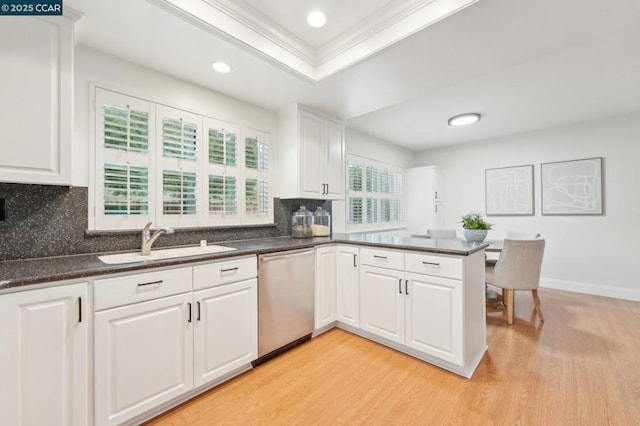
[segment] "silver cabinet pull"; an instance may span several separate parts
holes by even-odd
[[[408,295],[409,295],[408,290],[408,280],[405,280],[405,294]]]
[[[201,321],[201,304],[198,300],[197,305],[197,320],[200,321]]]
[[[353,255],[353,266],[356,267],[357,267],[356,260],[357,255],[355,252]]]
[[[387,257],[385,256],[374,255],[373,257],[376,258],[383,259],[387,259]]]
[[[138,283],[137,286],[139,287],[151,285],[159,285],[163,283],[163,280],[156,280],[158,281],[154,281],[143,283]]]
[[[399,279],[399,294],[402,294],[402,279]]]
[[[222,269],[221,268],[221,272],[226,272],[235,271],[239,269],[238,267],[232,267],[234,268]]]
[[[425,265],[440,266],[440,263],[434,262],[429,262],[423,261],[422,263]]]

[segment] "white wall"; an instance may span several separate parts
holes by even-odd
[[[404,168],[410,167],[414,153],[407,149],[396,145],[363,132],[357,129],[347,126],[345,132],[345,149],[347,156],[352,155],[356,155]],[[346,232],[346,204],[342,201],[335,201],[332,203],[333,227],[333,232],[343,233]]]
[[[93,101],[90,97],[90,83],[95,83],[109,89],[119,90],[131,95],[206,115],[218,119],[252,127],[270,133],[275,139],[277,124],[276,113],[208,89],[132,63],[106,54],[84,46],[78,46],[75,51],[75,114],[73,150],[72,181],[74,186],[89,186],[89,143],[91,143],[89,119],[93,119]],[[212,78],[222,78],[216,75],[212,72]]]
[[[502,238],[507,230],[537,231],[546,239],[541,285],[555,288],[636,300],[640,301],[640,281],[636,275],[639,256],[636,246],[640,233],[636,226],[640,216],[640,192],[637,186],[640,182],[640,113],[604,120],[475,143],[419,152],[412,166],[437,165],[442,168],[445,221],[445,227],[461,227],[457,222],[463,214],[472,211],[484,212],[484,169],[534,164],[535,216],[517,217],[488,217],[489,221],[495,224],[487,238]],[[568,160],[603,156],[605,213],[601,216],[542,216],[540,204],[540,163]]]
[[[363,132],[357,129],[347,126],[345,134],[347,155],[356,155],[394,165],[403,168],[409,167],[413,159],[413,151],[396,145]]]

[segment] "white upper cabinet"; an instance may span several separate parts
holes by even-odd
[[[11,17],[3,20],[0,26],[0,78],[0,138],[2,142],[2,154],[0,158],[0,182],[60,185],[71,185],[71,154],[73,118],[72,114],[73,96],[73,21],[66,17],[43,18],[27,17]]]
[[[345,154],[344,125],[337,121],[319,115],[296,106],[281,112],[279,120],[279,147],[278,151],[279,161],[278,192],[277,196],[284,198],[343,199],[345,187]]]

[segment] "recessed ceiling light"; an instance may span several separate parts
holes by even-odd
[[[310,26],[315,28],[319,28],[324,26],[327,20],[326,16],[323,12],[319,11],[313,11],[307,15],[307,22]]]
[[[214,62],[212,65],[212,69],[216,71],[217,72],[224,74],[229,73],[231,70],[231,66],[223,62]]]
[[[448,121],[448,126],[462,126],[469,125],[475,123],[479,121],[481,117],[481,115],[477,113],[466,113],[451,117]]]

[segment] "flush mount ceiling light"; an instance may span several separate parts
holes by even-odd
[[[231,70],[231,66],[226,63],[222,62],[214,62],[212,65],[212,69],[219,73],[225,74],[230,72]]]
[[[323,12],[319,11],[313,11],[307,15],[307,23],[312,27],[316,28],[320,28],[324,26],[327,20],[326,16]]]
[[[477,113],[466,113],[451,117],[448,121],[448,126],[462,126],[469,125],[475,123],[479,121],[481,117],[481,115]]]

